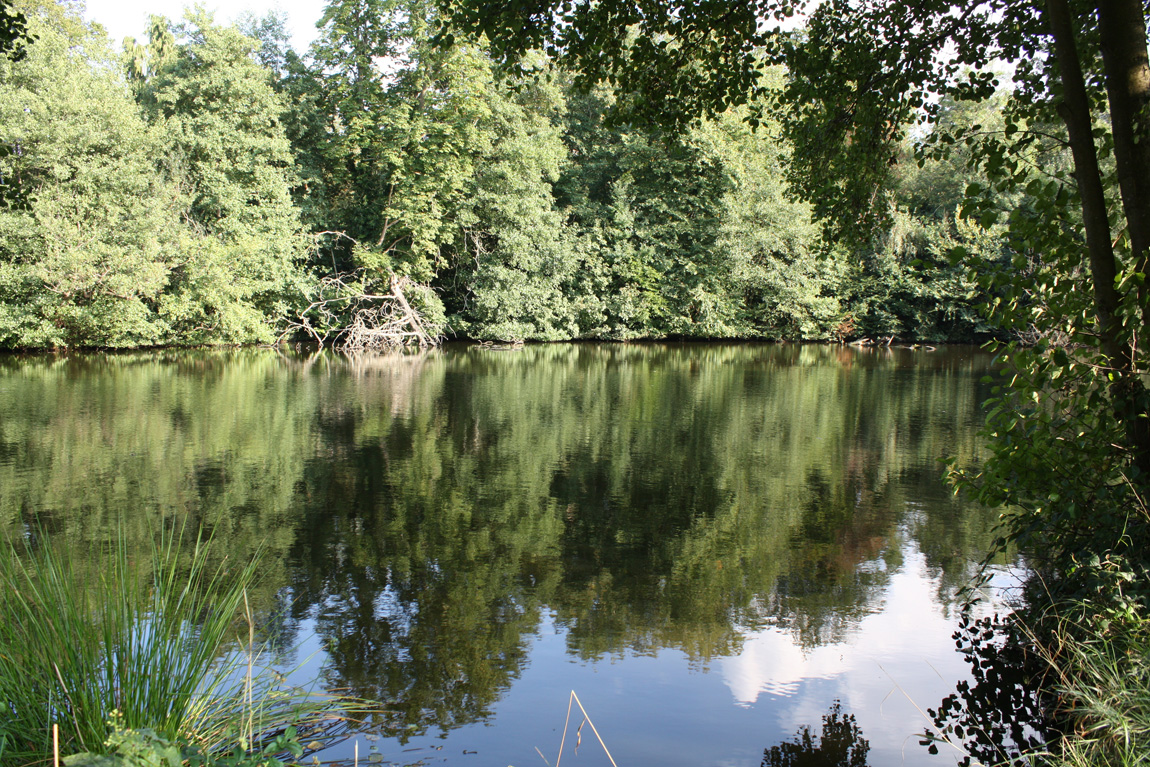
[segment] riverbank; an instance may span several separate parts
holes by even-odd
[[[259,576],[260,556],[233,563],[196,532],[155,531],[150,551],[140,551],[123,532],[111,539],[77,546],[40,530],[0,545],[0,696],[6,713],[0,725],[0,765],[59,764],[61,756],[70,767],[109,765],[103,753],[119,758],[111,764],[136,765],[270,767],[280,755],[303,756],[305,742],[312,752],[346,735],[349,723],[373,707],[351,698],[290,687],[268,664],[268,654],[258,641],[248,594]]]

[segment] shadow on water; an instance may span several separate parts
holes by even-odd
[[[939,707],[928,711],[934,726],[921,743],[933,754],[944,748],[961,754],[958,763],[964,767],[974,764],[1002,765],[1006,767],[1027,767],[1035,762],[1027,754],[1041,753],[1054,737],[1054,729],[1038,692],[1044,685],[1043,675],[1049,668],[1037,655],[1016,614],[975,617],[967,610],[962,615],[953,639],[971,669],[971,679],[957,682],[955,691],[944,698]]]

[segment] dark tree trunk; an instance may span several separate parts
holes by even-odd
[[[1067,128],[1075,169],[1075,176],[1081,199],[1098,327],[1104,351],[1114,367],[1122,367],[1127,357],[1119,340],[1117,321],[1119,299],[1115,286],[1116,262],[1110,236],[1110,222],[1107,214],[1105,196],[1092,131],[1092,116],[1074,36],[1074,24],[1066,0],[1046,0],[1047,20],[1054,42],[1054,50],[1063,90],[1059,111]]]
[[[1141,0],[1098,0],[1100,42],[1112,128],[1117,175],[1130,244],[1134,270],[1146,275],[1150,250],[1150,62],[1147,51],[1146,24]],[[1129,441],[1135,454],[1135,465],[1139,468],[1143,487],[1150,479],[1150,417],[1147,392],[1138,375],[1137,354],[1150,350],[1150,286],[1144,281],[1137,289],[1139,326],[1128,330],[1125,338],[1131,361],[1131,370],[1122,406]]]
[[[1135,270],[1146,274],[1147,256],[1150,251],[1150,110],[1150,63],[1147,52],[1146,25],[1140,0],[1100,0],[1098,6],[1101,46],[1111,118],[1116,167]],[[1150,287],[1144,283],[1138,292],[1143,326],[1138,336],[1142,349],[1150,348]]]
[[[1117,268],[1103,186],[1092,133],[1091,111],[1075,39],[1075,24],[1066,0],[1046,0],[1046,12],[1063,91],[1059,111],[1067,128],[1082,205],[1097,321],[1102,348],[1113,370],[1112,388],[1116,416],[1126,429],[1126,439],[1143,486],[1150,477],[1150,423],[1147,419],[1147,395],[1134,362],[1140,336],[1145,335],[1145,328],[1123,328],[1119,310],[1121,298],[1115,284]],[[1147,144],[1145,105],[1150,94],[1150,73],[1147,68],[1145,23],[1139,0],[1099,0],[1100,33],[1123,204],[1136,263],[1144,273],[1150,238],[1150,218],[1145,207],[1150,203],[1150,148]],[[1139,289],[1142,317],[1147,317],[1145,285]]]

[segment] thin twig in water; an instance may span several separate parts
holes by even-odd
[[[249,634],[247,653],[247,677],[245,681],[248,712],[247,733],[246,737],[249,744],[253,742],[254,735],[253,720],[253,662],[254,640],[254,622],[252,618],[246,586],[243,590],[243,597],[246,619],[248,624]]]
[[[617,766],[606,745],[602,738],[598,732],[596,727],[584,708],[576,693],[573,690],[571,694],[586,718],[588,724],[590,724],[593,732],[596,736],[604,750],[613,767],[617,767]]]
[[[565,740],[569,724],[572,705],[572,699],[574,695],[574,691],[572,691],[572,697],[569,697],[568,707],[563,734],[561,738],[561,742],[559,755],[557,756],[556,767],[560,767],[559,766],[564,748]]]
[[[556,762],[556,767],[558,767],[563,753],[566,735],[569,727],[572,700],[578,705],[583,715],[584,719],[580,724],[577,733],[577,739],[576,752],[581,741],[581,730],[584,723],[590,724],[592,730],[595,735],[613,767],[617,766],[605,743],[574,690],[572,690],[569,699],[567,716],[561,741],[560,752]]]
[[[929,723],[933,720],[919,705],[890,673],[879,663],[878,665],[880,669],[891,681],[894,686],[894,689],[901,693],[906,699],[916,710],[923,719]],[[969,756],[967,750],[960,744],[953,741],[947,734],[941,732],[936,736],[930,735],[924,732],[923,736],[936,742],[942,742],[964,756]],[[1005,752],[1002,752],[1003,757],[1006,758]],[[887,697],[895,691],[893,689]]]

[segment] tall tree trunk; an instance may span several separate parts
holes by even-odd
[[[1117,262],[1113,248],[1102,180],[1092,133],[1092,117],[1075,38],[1075,25],[1066,0],[1046,0],[1046,17],[1052,36],[1064,98],[1058,109],[1067,127],[1082,205],[1097,321],[1102,348],[1114,370],[1111,387],[1116,415],[1126,430],[1126,441],[1144,484],[1150,477],[1150,423],[1147,419],[1147,396],[1134,362],[1143,328],[1124,330],[1119,312],[1121,299],[1116,288]],[[1145,26],[1140,0],[1099,0],[1101,43],[1114,129],[1115,149],[1125,213],[1137,264],[1144,273],[1147,248],[1150,244],[1150,219],[1141,207],[1150,203],[1146,185],[1150,180],[1150,148],[1145,145],[1146,134],[1140,127],[1146,125],[1146,98],[1150,93],[1150,74],[1147,70]],[[1143,313],[1147,310],[1143,286],[1140,295]]]
[[[1146,24],[1141,0],[1099,0],[1098,7],[1100,39],[1112,128],[1116,168],[1135,270],[1146,276],[1150,252],[1150,61],[1147,50]],[[1150,480],[1150,398],[1138,374],[1137,356],[1150,350],[1150,287],[1144,279],[1137,292],[1141,325],[1128,331],[1128,345],[1133,375],[1129,376],[1124,405],[1128,439],[1135,453],[1135,465],[1139,468],[1143,487]]]
[[[1100,39],[1111,119],[1117,173],[1132,251],[1134,269],[1145,274],[1150,250],[1150,62],[1147,51],[1146,25],[1141,0],[1101,0],[1098,4]],[[1143,351],[1150,347],[1150,286],[1144,282],[1138,292],[1143,325],[1137,339]]]
[[[1075,41],[1073,20],[1066,0],[1046,0],[1047,20],[1054,42],[1055,55],[1062,85],[1063,99],[1057,108],[1067,128],[1075,169],[1075,176],[1081,200],[1098,327],[1103,348],[1112,366],[1122,368],[1127,357],[1120,342],[1117,321],[1119,299],[1115,286],[1116,262],[1110,236],[1110,225],[1092,130],[1092,115]]]

